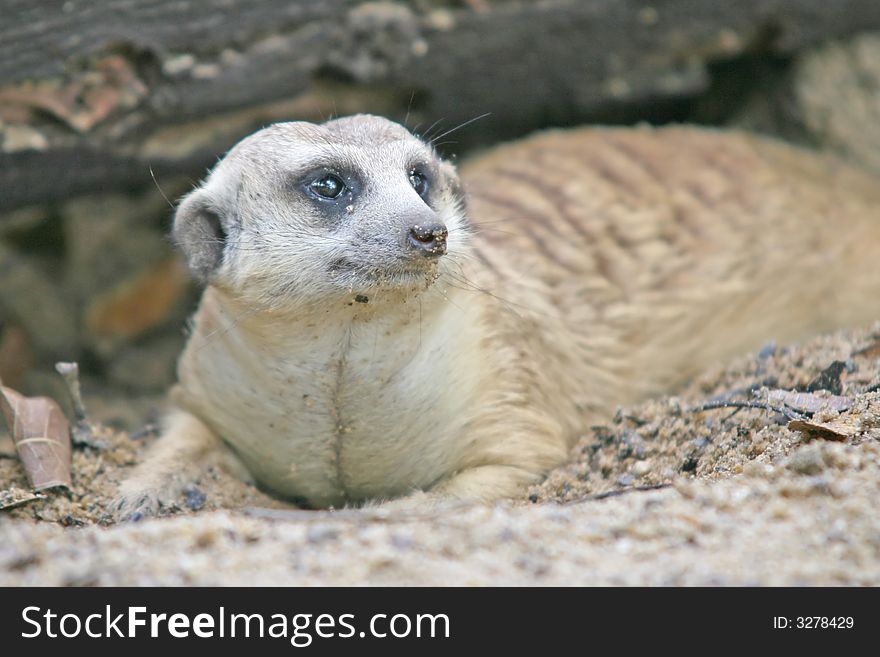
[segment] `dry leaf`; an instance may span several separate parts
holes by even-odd
[[[816,422],[805,420],[793,420],[788,423],[787,428],[807,434],[812,437],[838,441],[844,440],[858,433],[858,428],[850,422],[842,421],[838,419],[830,422]]]
[[[78,132],[85,133],[103,122],[115,112],[136,107],[147,94],[147,88],[138,77],[134,65],[124,57],[117,55],[109,55],[89,64],[87,69],[73,74],[70,80],[63,83],[55,80],[37,82],[27,81],[0,87],[0,118],[16,122],[32,120],[34,114],[49,114]]]
[[[18,453],[24,465],[28,477],[34,490],[38,491],[57,486],[69,487],[71,483],[71,447],[69,423],[57,403],[47,397],[29,398],[9,388],[0,386],[0,409],[5,417]]]
[[[831,410],[841,412],[849,410],[855,402],[850,398],[836,395],[789,391],[778,389],[755,391],[754,396],[772,403],[781,403],[790,408],[802,413],[814,414],[818,412]]]
[[[807,385],[806,392],[827,391],[835,395],[841,395],[843,390],[841,378],[847,368],[846,362],[837,360],[826,368]]]
[[[43,496],[27,490],[13,486],[8,489],[0,491],[0,510],[8,509],[22,505],[36,500],[43,499]]]

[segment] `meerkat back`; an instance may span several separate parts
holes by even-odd
[[[788,340],[880,318],[880,185],[876,179],[836,159],[758,136],[690,127],[653,128],[595,128],[548,132],[498,148],[462,167],[471,216],[482,234],[475,256],[493,275],[487,279],[497,297],[508,300],[540,342],[542,364],[559,381],[545,384],[576,400],[579,411],[630,401],[673,387],[712,362],[758,347],[770,339]]]

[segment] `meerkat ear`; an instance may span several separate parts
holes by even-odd
[[[203,189],[197,189],[185,197],[176,210],[171,237],[185,255],[190,271],[201,283],[207,283],[211,275],[221,264],[227,236],[221,212],[211,202],[208,192]]]

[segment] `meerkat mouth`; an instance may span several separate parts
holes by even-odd
[[[437,261],[421,262],[409,260],[383,266],[367,265],[346,259],[338,259],[330,268],[330,272],[343,287],[350,289],[401,288],[401,287],[428,286],[434,283],[440,275]]]

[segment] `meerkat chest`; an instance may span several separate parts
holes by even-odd
[[[456,467],[457,441],[479,378],[473,362],[475,355],[462,347],[461,334],[442,322],[428,326],[416,319],[411,322],[326,323],[290,327],[287,340],[230,342],[211,357],[203,356],[192,370],[197,374],[199,394],[212,427],[237,451],[258,481],[281,494],[303,498],[317,505],[338,505],[375,497],[398,495],[432,483]]]

